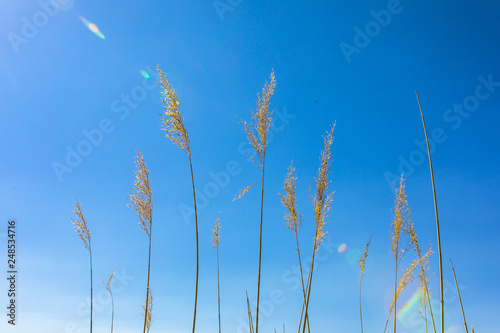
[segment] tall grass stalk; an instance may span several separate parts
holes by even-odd
[[[150,291],[149,284],[150,286],[150,274],[152,227],[152,211],[153,207],[152,200],[152,193],[149,181],[149,172],[143,158],[142,154],[138,151],[136,151],[136,168],[135,173],[136,177],[134,184],[133,193],[130,193],[128,198],[129,202],[128,206],[134,209],[137,213],[140,221],[139,223],[142,229],[144,230],[148,237],[149,242],[148,259],[148,267],[147,284],[144,319],[143,333],[145,333],[148,326],[148,318],[150,323],[150,317],[148,317]]]
[[[113,296],[110,284],[111,284],[112,278],[113,278],[115,269],[113,269],[113,270],[107,282],[108,283],[103,283],[105,287],[108,291],[110,294],[111,299],[112,307],[111,333],[113,333],[114,314],[114,303]]]
[[[249,322],[249,331],[250,333],[254,333],[253,321],[252,317],[250,304],[248,296],[248,292],[246,290],[246,296],[247,306]]]
[[[295,183],[297,178],[294,174],[295,168],[294,170],[292,162],[288,169],[288,173],[285,179],[284,184],[285,195],[278,194],[282,203],[289,213],[285,213],[285,223],[292,233],[295,239],[301,278],[303,297],[304,298],[301,315],[299,323],[299,331],[302,321],[306,296],[303,275],[298,237],[298,233],[302,225],[302,220],[301,216],[297,211],[295,187],[296,187]],[[306,319],[309,333],[310,332],[309,321],[307,316]]]
[[[257,109],[251,111],[252,119],[250,123],[242,122],[248,141],[257,153],[258,161],[253,156],[249,155],[251,159],[261,171],[262,176],[260,181],[262,186],[261,191],[260,220],[259,245],[259,255],[258,276],[257,297],[256,314],[255,333],[258,333],[260,289],[261,271],[262,243],[262,237],[264,190],[265,168],[265,159],[267,143],[267,139],[272,120],[272,111],[269,109],[270,99],[274,93],[276,82],[273,70],[270,75],[270,83],[266,82],[261,95],[257,94]],[[243,197],[244,194],[257,183],[242,189],[235,199]]]
[[[151,289],[148,289],[148,295],[147,300],[145,306],[142,307],[144,311],[146,320],[146,331],[149,333],[151,325],[152,320],[152,316],[153,298]]]
[[[430,169],[432,185],[435,211],[436,223],[437,236],[438,246],[439,267],[440,279],[440,296],[441,318],[441,333],[444,333],[444,302],[443,279],[442,254],[441,250],[440,231],[438,213],[436,193],[435,186],[432,163],[431,155],[427,133],[423,114],[421,105],[417,91],[415,91],[421,115],[424,130],[426,141],[429,160]]]
[[[71,219],[74,225],[74,228],[80,238],[84,247],[89,251],[90,261],[90,298],[91,302],[90,317],[90,333],[92,333],[93,321],[93,284],[92,275],[93,277],[92,268],[92,260],[91,239],[90,232],[87,226],[87,222],[83,215],[80,203],[78,201],[75,195],[75,207],[74,212],[76,216],[76,219]]]
[[[320,167],[318,170],[316,181],[316,192],[312,198],[316,225],[315,232],[312,255],[307,286],[307,294],[305,308],[305,314],[304,318],[308,318],[308,310],[312,283],[315,255],[323,239],[327,235],[324,231],[325,220],[332,201],[332,193],[328,193],[329,179],[328,179],[331,167],[331,158],[332,156],[330,150],[333,139],[333,133],[335,126],[333,123],[331,129],[324,138],[324,147],[321,153],[320,160]],[[306,320],[304,320],[302,332],[305,333]]]
[[[190,146],[190,142],[187,129],[185,128],[184,121],[179,109],[179,102],[175,91],[159,67],[157,65],[158,75],[160,79],[159,83],[163,91],[164,96],[162,99],[164,111],[165,111],[161,118],[161,123],[162,129],[170,140],[187,154],[189,158],[192,186],[195,217],[196,241],[196,272],[195,291],[194,308],[192,333],[196,332],[195,331],[197,306],[199,272],[199,242],[198,231],[197,208],[195,185],[193,170],[192,157]]]
[[[358,263],[360,268],[360,273],[359,294],[359,299],[360,313],[360,317],[361,333],[363,333],[362,313],[361,298],[361,293],[362,279],[364,274],[365,262],[368,255],[369,248],[371,241],[371,236],[365,247],[363,253],[360,253],[360,254],[357,260]]]
[[[220,238],[219,234],[220,228],[220,217],[218,216],[214,225],[213,226],[213,231],[212,244],[215,249],[216,249],[217,263],[217,279],[218,301],[218,317],[219,329],[219,333],[221,333],[221,326],[220,305],[220,294],[219,273],[219,244]]]
[[[451,258],[449,258],[450,264],[452,268],[453,273],[455,282],[457,288],[457,292],[459,297],[459,300],[460,304],[465,327],[466,333],[468,333],[468,329],[467,327],[465,315],[462,302],[460,293],[459,288],[456,277],[454,268],[452,263]]]

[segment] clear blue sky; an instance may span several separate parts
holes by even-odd
[[[231,201],[238,190],[258,180],[260,171],[244,156],[248,146],[240,120],[249,120],[256,96],[274,68],[278,85],[270,104],[275,113],[271,141],[267,150],[261,294],[261,332],[270,332],[284,324],[289,332],[297,328],[302,293],[297,288],[297,263],[293,237],[285,226],[279,197],[287,167],[293,159],[297,174],[298,205],[304,219],[300,242],[303,258],[310,257],[314,225],[308,187],[314,185],[323,135],[336,120],[331,183],[334,199],[326,228],[328,235],[315,268],[309,317],[313,332],[355,332],[359,331],[358,268],[354,259],[373,234],[365,271],[362,296],[365,332],[382,332],[387,315],[393,286],[393,265],[390,258],[389,231],[394,195],[390,182],[404,171],[413,220],[422,245],[431,240],[434,251],[438,249],[428,162],[421,148],[424,137],[414,89],[418,90],[434,146],[433,157],[441,225],[445,285],[446,333],[464,332],[448,256],[454,260],[468,322],[479,332],[492,332],[500,326],[498,296],[500,216],[499,189],[500,22],[500,5],[495,1],[447,1],[430,4],[423,1],[237,1],[58,1],[57,9],[43,1],[3,1],[0,7],[0,237],[2,277],[7,274],[6,233],[8,219],[17,219],[18,292],[17,327],[6,324],[7,280],[0,281],[1,332],[53,333],[88,331],[89,258],[72,227],[74,195],[78,196],[91,231],[94,261],[95,333],[109,330],[111,307],[102,283],[115,267],[120,276],[115,283],[115,332],[129,333],[142,330],[142,312],[147,276],[147,238],[125,198],[133,184],[135,150],[140,149],[149,168],[154,207],[151,284],[154,296],[152,332],[186,332],[191,330],[195,276],[195,229],[190,210],[192,198],[188,158],[160,131],[161,93],[155,82],[155,67],[159,64],[177,92],[191,140],[196,185],[199,196],[200,274],[197,332],[217,331],[216,255],[210,243],[211,226],[220,210],[222,223],[220,253],[222,331],[247,332],[245,289],[256,304],[260,192],[254,189],[243,200]],[[410,307],[410,316],[398,320],[398,332],[424,332],[417,307]],[[439,299],[438,256],[431,256],[431,294]],[[410,300],[418,286],[412,283],[401,297],[400,305]]]

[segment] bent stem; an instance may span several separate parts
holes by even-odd
[[[196,196],[194,178],[192,163],[191,154],[189,154],[189,158],[191,174],[192,182],[193,194],[194,202],[195,218],[196,240],[196,276],[195,299],[194,308],[193,323],[193,327],[192,332],[194,333],[195,331],[196,316],[197,302],[198,291],[199,269],[199,247],[198,232],[197,211]]]
[[[440,294],[441,316],[441,333],[444,333],[444,302],[443,279],[442,256],[441,250],[440,231],[438,213],[436,193],[435,186],[432,163],[431,155],[427,133],[423,114],[422,109],[417,91],[415,91],[421,115],[424,130],[426,141],[429,160],[430,169],[432,185],[434,201],[435,212],[436,220],[437,238],[438,246],[439,268],[440,278]]]

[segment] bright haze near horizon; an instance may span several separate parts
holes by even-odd
[[[500,218],[499,204],[500,82],[500,4],[496,1],[448,1],[429,4],[423,1],[212,1],[16,1],[4,0],[0,8],[0,332],[81,333],[89,330],[90,290],[89,254],[73,229],[74,195],[78,198],[92,236],[94,304],[93,328],[96,333],[111,330],[111,301],[103,284],[113,269],[114,331],[123,333],[142,332],[147,273],[148,239],[126,197],[133,187],[136,149],[142,152],[149,170],[154,202],[150,286],[154,295],[151,332],[186,332],[192,330],[196,261],[195,231],[189,158],[161,131],[162,93],[156,81],[158,64],[174,88],[190,139],[198,205],[200,267],[196,332],[218,331],[216,250],[211,245],[211,226],[221,212],[220,251],[221,323],[223,332],[249,332],[245,290],[255,316],[257,286],[261,184],[256,185],[242,199],[232,200],[239,190],[260,180],[260,172],[247,156],[252,151],[240,121],[249,121],[259,92],[274,70],[277,84],[271,103],[273,122],[266,154],[259,329],[263,332],[297,331],[302,301],[296,244],[282,217],[285,211],[279,199],[287,169],[292,161],[297,175],[297,204],[303,223],[298,237],[304,266],[310,263],[315,224],[309,189],[313,193],[324,136],[335,122],[329,190],[334,195],[325,230],[327,235],[318,251],[310,297],[309,320],[313,332],[360,332],[358,255],[372,236],[364,273],[361,296],[364,332],[381,332],[386,322],[394,286],[394,267],[390,244],[390,228],[394,203],[394,186],[403,172],[411,215],[422,249],[432,242],[430,289],[435,320],[439,324],[439,267],[434,203],[425,138],[415,91],[419,94],[430,140],[440,222],[444,280],[445,332],[465,332],[449,258],[453,260],[467,321],[478,332],[493,332],[500,328],[498,295]],[[426,332],[415,296],[418,290],[417,276],[398,299],[398,332]],[[8,324],[7,226],[9,221],[16,220],[16,326]],[[415,254],[409,251],[398,270],[402,272]]]

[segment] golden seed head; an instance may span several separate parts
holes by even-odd
[[[400,182],[398,187],[395,191],[395,204],[394,213],[391,225],[391,246],[392,252],[397,262],[406,251],[403,250],[402,253],[398,253],[400,246],[400,242],[403,235],[402,232],[406,230],[408,231],[411,225],[410,210],[405,192],[405,187],[403,175],[401,175]],[[410,247],[412,246],[411,239],[410,240]]]
[[[191,157],[190,142],[187,131],[184,124],[184,119],[179,110],[179,102],[175,91],[159,67],[157,65],[158,74],[160,81],[158,82],[163,90],[164,97],[162,99],[164,110],[165,111],[161,119],[161,123],[162,129],[170,140],[183,150]]]
[[[76,219],[69,219],[73,222],[75,231],[76,231],[82,242],[82,245],[90,251],[91,251],[91,239],[90,232],[88,229],[86,220],[83,215],[80,203],[78,201],[75,195],[75,207],[74,212],[76,216]]]
[[[233,202],[234,201],[243,197],[251,188],[261,182],[259,181],[255,183],[244,188],[240,190],[239,191],[237,195],[233,198]]]
[[[364,272],[365,262],[368,255],[369,248],[371,241],[371,236],[370,238],[366,245],[364,249],[364,252],[359,254],[359,256],[357,260],[358,263],[360,268],[360,279],[362,279]]]
[[[267,145],[267,139],[272,120],[272,111],[269,109],[270,99],[274,93],[276,82],[274,74],[273,70],[270,75],[270,83],[266,81],[265,85],[262,89],[262,95],[257,94],[257,110],[251,110],[252,120],[250,123],[242,122],[248,140],[250,144],[255,150],[259,159],[258,163],[250,154],[250,157],[255,164],[261,169],[263,168],[265,153],[265,149]]]
[[[218,215],[214,225],[212,225],[213,228],[212,233],[213,231],[212,243],[213,247],[217,247],[218,249],[219,243],[219,232],[221,227],[220,224],[220,218]],[[219,214],[220,216],[220,213]]]
[[[297,239],[299,231],[302,225],[301,215],[297,212],[296,198],[295,187],[296,187],[295,183],[297,178],[294,174],[295,169],[293,167],[292,162],[288,169],[287,175],[285,179],[283,187],[285,191],[285,195],[278,194],[281,199],[282,204],[283,204],[289,213],[285,212],[284,218],[287,226]]]
[[[115,270],[113,267],[113,270],[108,280],[107,279],[107,283],[103,282],[104,285],[107,290],[111,293],[111,288],[110,284],[114,275]]]
[[[331,166],[331,157],[332,157],[330,149],[333,141],[333,133],[335,126],[335,122],[325,137],[323,137],[324,141],[324,147],[321,153],[320,160],[320,168],[318,169],[317,178],[315,179],[316,185],[316,192],[313,197],[313,203],[316,225],[315,241],[316,245],[316,250],[318,249],[321,242],[327,233],[323,231],[325,222],[332,200],[332,193],[328,193],[328,187],[330,182],[328,178]]]
[[[135,209],[139,217],[141,227],[149,237],[151,236],[152,218],[152,210],[153,206],[152,201],[152,193],[149,182],[149,172],[143,158],[142,154],[137,149],[136,164],[137,169],[135,172],[136,178],[134,182],[135,187],[131,189],[135,192],[129,194],[129,206]]]

